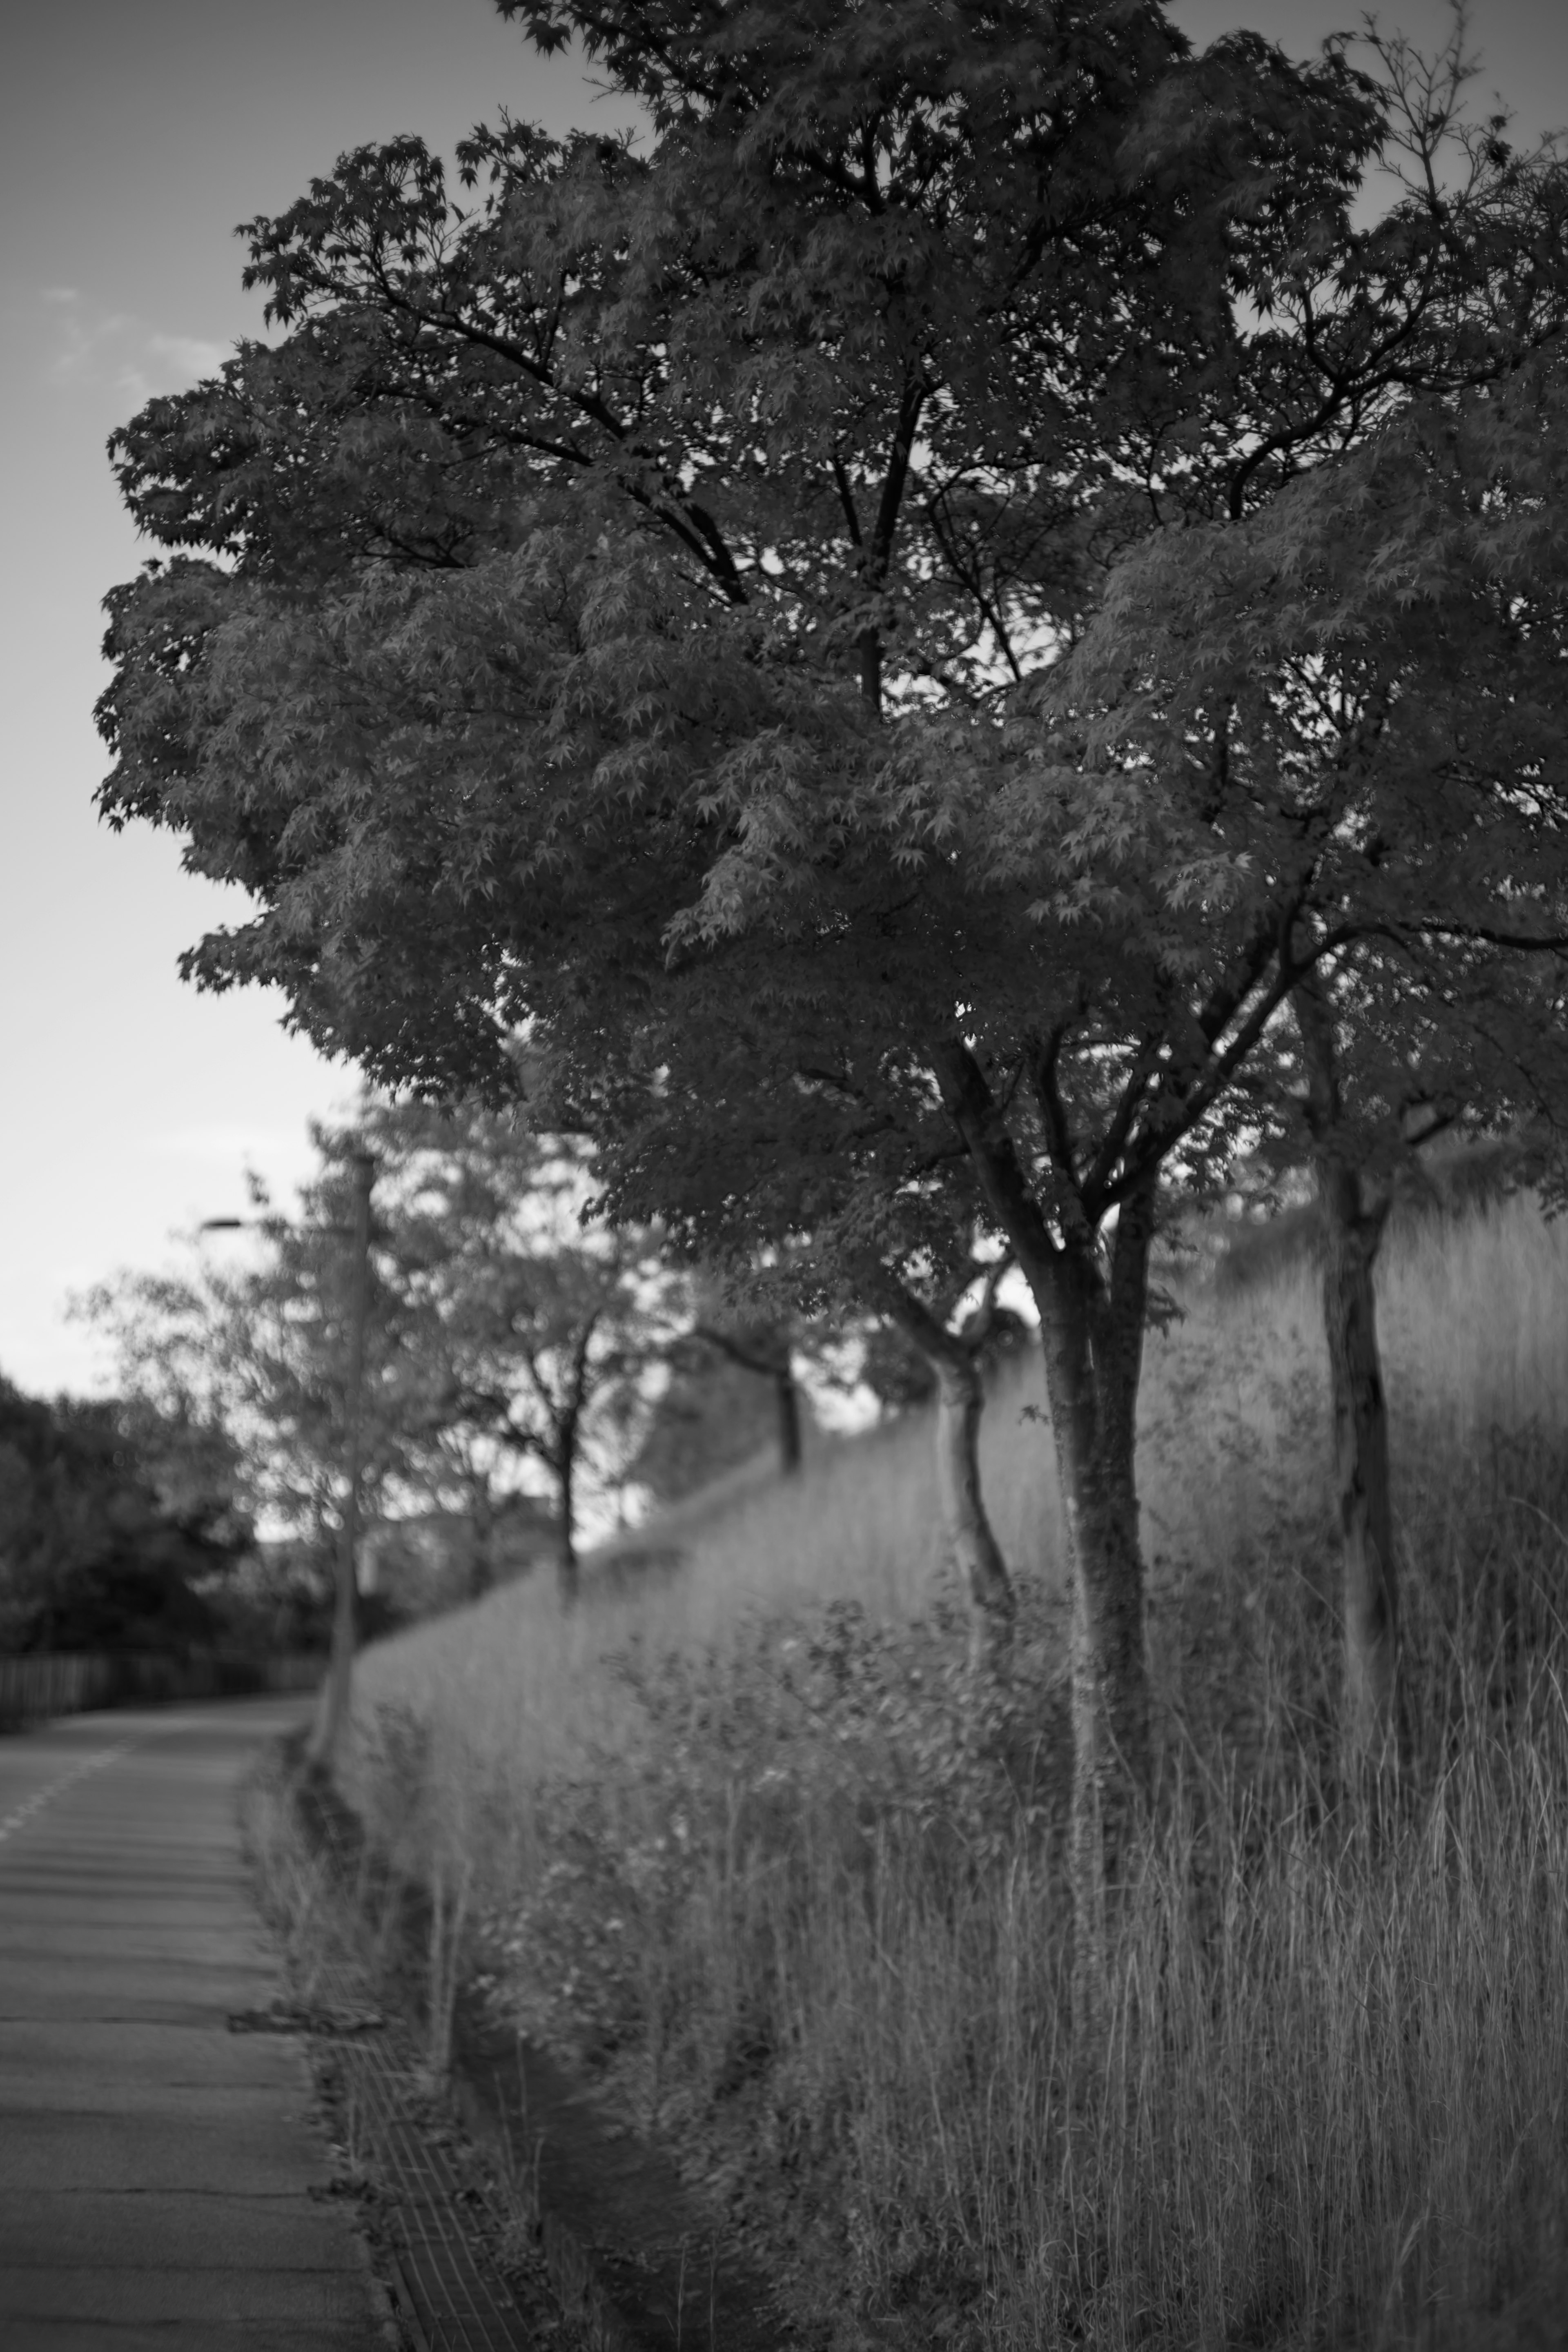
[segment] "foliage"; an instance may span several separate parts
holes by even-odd
[[[220,1622],[222,1594],[249,1549],[249,1528],[226,1486],[212,1477],[217,1448],[194,1462],[186,1431],[159,1423],[143,1409],[62,1399],[46,1405],[0,1381],[0,1639],[10,1651],[184,1650],[212,1638]]]
[[[247,1504],[258,1518],[322,1546],[336,1524],[343,1441],[343,1398],[352,1289],[350,1204],[346,1170],[328,1158],[318,1179],[305,1190],[299,1221],[276,1215],[260,1183],[251,1181],[259,1245],[233,1259],[205,1242],[183,1273],[124,1274],[76,1301],[75,1311],[98,1324],[116,1349],[120,1383],[148,1408],[222,1433],[235,1448]],[[402,1339],[398,1303],[373,1262],[367,1328],[363,1483],[372,1509],[402,1472],[406,1433],[392,1405],[387,1373]]]
[[[579,1082],[611,1087],[600,1035],[661,980],[672,920],[731,931],[763,880],[807,927],[801,947],[680,971],[648,1053],[694,1039],[658,1128],[657,1192],[703,1219],[734,1207],[819,1228],[833,1156],[853,1141],[904,1173],[902,1123],[929,1110],[910,1052],[1022,961],[1012,994],[1038,1007],[1040,940],[1013,922],[992,958],[954,961],[930,844],[948,831],[875,719],[950,706],[973,720],[1079,625],[1114,550],[1142,534],[1151,490],[1180,510],[1219,495],[1195,418],[1231,419],[1253,488],[1331,438],[1350,383],[1363,408],[1389,381],[1384,308],[1409,274],[1411,226],[1347,245],[1342,205],[1379,127],[1377,97],[1336,58],[1300,70],[1246,36],[1195,61],[1158,9],[953,12],[773,11],[719,32],[693,7],[657,32],[637,12],[582,12],[581,33],[654,108],[660,136],[648,155],[584,138],[558,148],[518,126],[475,135],[465,165],[490,193],[461,215],[417,142],[358,152],[280,221],[251,224],[252,273],[288,334],[276,349],[245,346],[219,382],[149,409],[116,443],[135,514],[166,547],[211,551],[116,594],[104,725],[121,757],[105,806],[190,830],[195,862],[243,879],[263,904],[250,926],[210,940],[190,967],[213,984],[271,973],[318,1039],[401,1081],[509,1083],[499,1045],[519,1016],[548,1010],[573,1034]],[[1249,354],[1232,325],[1232,297],[1264,274],[1282,320],[1316,296],[1315,342],[1270,326]],[[1401,367],[1426,331],[1426,293],[1399,310]],[[553,43],[573,13],[529,9],[530,32]],[[837,1081],[802,1089],[803,1063]]]
[[[1357,772],[1270,797],[1281,763],[1233,794],[1227,760],[1153,758],[1111,687],[1140,678],[1194,547],[1223,570],[1236,524],[1277,634],[1304,660],[1315,641],[1288,583],[1367,495],[1345,452],[1396,429],[1414,393],[1490,382],[1552,333],[1562,300],[1560,173],[1489,134],[1451,139],[1463,65],[1457,45],[1426,82],[1397,42],[1369,81],[1336,49],[1309,70],[1240,36],[1196,60],[1156,9],[992,12],[773,11],[717,28],[704,12],[527,8],[526,27],[548,46],[574,26],[655,115],[651,147],[479,132],[464,153],[480,197],[463,214],[416,141],[358,151],[280,220],[250,224],[252,266],[284,338],[243,348],[218,382],[149,409],[115,445],[132,510],[177,559],[111,599],[109,809],[186,831],[195,864],[245,882],[258,911],[191,961],[210,984],[271,978],[318,1040],[403,1083],[511,1086],[507,1034],[527,1017],[595,1121],[616,1205],[734,1244],[845,1228],[838,1274],[868,1253],[948,1255],[975,1201],[975,1119],[1005,1120],[1048,1231],[1095,1230],[1163,1161],[1221,1160],[1254,1103],[1226,1104],[1311,938],[1305,902],[1381,920],[1377,819],[1346,814]],[[1412,586],[1387,548],[1426,543],[1398,503],[1380,536],[1362,530],[1356,610],[1435,590],[1451,533]],[[932,1058],[960,1020],[990,1084],[956,1147]],[[1405,151],[1409,184],[1373,228],[1352,229],[1346,202],[1368,157]],[[1184,650],[1184,690],[1207,691],[1206,607]],[[1163,693],[1164,740],[1189,721]]]
[[[209,940],[191,967],[212,983],[271,976],[317,1037],[400,1082],[510,1084],[504,1036],[521,1016],[550,1013],[601,1118],[636,1108],[643,1202],[714,1223],[820,1231],[848,1152],[885,1194],[939,1143],[922,1059],[964,1003],[1003,1059],[1089,992],[1072,1032],[1075,1127],[1115,1124],[1156,1037],[1191,1096],[1193,1037],[1253,929],[1235,852],[1132,763],[1101,782],[1021,709],[1022,774],[986,726],[1103,604],[1113,646],[1124,603],[1112,560],[1163,525],[1268,509],[1279,486],[1397,412],[1406,385],[1492,373],[1552,317],[1554,185],[1485,141],[1458,192],[1411,194],[1372,231],[1352,232],[1344,201],[1377,141],[1434,163],[1455,93],[1413,96],[1402,52],[1376,89],[1333,55],[1308,71],[1243,36],[1195,61],[1158,11],[963,12],[772,11],[716,31],[702,10],[523,9],[534,38],[577,31],[656,111],[649,152],[583,138],[561,149],[518,126],[474,137],[465,166],[489,193],[461,215],[416,141],[359,151],[281,220],[251,224],[252,270],[286,336],[243,349],[219,382],[149,409],[116,443],[132,509],[164,546],[211,551],[116,593],[105,725],[121,758],[105,805],[188,830],[198,865],[243,880],[261,904],[249,926]],[[614,1100],[612,1035],[653,1017],[642,1060],[668,1070],[659,1110]],[[1253,843],[1257,890],[1291,886]],[[695,950],[665,972],[672,923]]]
[[[568,1559],[574,1555],[579,1512],[621,1495],[651,1412],[658,1372],[684,1305],[681,1279],[666,1265],[657,1233],[590,1221],[595,1189],[593,1152],[577,1139],[538,1137],[510,1115],[379,1103],[355,1130],[376,1157],[380,1194],[378,1248],[400,1318],[398,1355],[390,1374],[406,1438],[403,1476],[437,1498],[452,1497],[470,1515],[480,1547],[479,1582],[487,1580],[483,1548],[508,1497],[542,1474]]]
[[[342,1396],[349,1306],[349,1160],[368,1147],[377,1162],[363,1412],[363,1484],[371,1517],[455,1507],[471,1523],[477,1589],[495,1573],[509,1502],[524,1494],[547,1501],[558,1522],[617,1493],[649,1410],[648,1381],[662,1352],[677,1289],[650,1234],[583,1224],[592,1192],[591,1158],[579,1143],[533,1137],[509,1115],[370,1103],[352,1131],[318,1130],[319,1165],[293,1220],[275,1215],[258,1188],[259,1252],[224,1265],[209,1252],[187,1274],[125,1276],[82,1302],[117,1344],[122,1379],[153,1410],[231,1434],[253,1509],[319,1546],[335,1524],[342,1454]]]

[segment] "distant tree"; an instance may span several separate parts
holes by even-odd
[[[712,1349],[740,1370],[766,1383],[772,1396],[781,1475],[788,1478],[798,1473],[803,1462],[802,1395],[795,1365],[795,1337],[788,1319],[726,1311],[721,1304],[703,1310],[691,1328],[691,1338],[697,1344]]]
[[[400,1349],[395,1377],[405,1438],[404,1477],[462,1498],[475,1528],[476,1582],[489,1580],[489,1538],[508,1494],[544,1476],[557,1521],[559,1580],[563,1599],[577,1590],[580,1517],[585,1500],[606,1501],[623,1487],[646,1426],[685,1287],[665,1260],[657,1233],[593,1221],[594,1155],[579,1139],[536,1135],[510,1113],[408,1104],[372,1106],[358,1129],[378,1157],[384,1276],[399,1304]]]
[[[11,1651],[155,1651],[180,1654],[214,1637],[221,1621],[214,1599],[249,1549],[250,1531],[227,1494],[217,1494],[208,1481],[175,1496],[159,1488],[181,1434],[151,1427],[147,1416],[110,1402],[34,1401],[0,1381],[0,1643]]]
[[[643,1438],[628,1467],[628,1481],[662,1505],[672,1504],[767,1453],[776,1457],[780,1439],[778,1403],[773,1382],[704,1343],[678,1336],[668,1349],[666,1379],[654,1403]]]
[[[205,1241],[180,1273],[125,1273],[77,1300],[74,1310],[97,1325],[116,1352],[118,1380],[125,1394],[166,1423],[214,1433],[213,1442],[234,1449],[241,1491],[253,1516],[329,1556],[342,1506],[345,1391],[351,1314],[350,1180],[346,1160],[325,1150],[318,1175],[303,1190],[298,1216],[276,1213],[260,1182],[252,1180],[253,1233],[237,1257]],[[363,1495],[372,1517],[404,1467],[405,1438],[391,1371],[401,1346],[400,1304],[373,1251],[363,1403]]]
[[[546,1486],[556,1518],[562,1592],[575,1591],[582,1505],[613,1494],[636,1447],[668,1335],[672,1281],[653,1235],[583,1223],[592,1192],[591,1156],[580,1141],[540,1139],[510,1114],[367,1102],[351,1130],[316,1129],[320,1161],[294,1218],[271,1215],[260,1192],[255,1242],[241,1264],[204,1261],[182,1275],[128,1275],[92,1292],[81,1306],[115,1343],[122,1384],[155,1415],[229,1434],[252,1509],[325,1553],[340,1505],[348,1266],[342,1236],[351,1152],[368,1147],[378,1164],[363,1422],[364,1492],[369,1520],[427,1504],[460,1507],[473,1529],[472,1589],[482,1591],[493,1578],[492,1540],[511,1496]]]

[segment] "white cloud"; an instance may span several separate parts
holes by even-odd
[[[40,289],[40,298],[52,313],[47,341],[46,374],[57,387],[110,387],[119,399],[138,405],[157,395],[180,390],[217,371],[227,354],[227,347],[208,339],[161,331],[132,312],[92,310],[74,288],[52,287]]]
[[[184,375],[193,380],[216,373],[228,355],[227,346],[196,337],[154,333],[149,339],[149,349],[153,355]]]

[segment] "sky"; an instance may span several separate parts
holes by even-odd
[[[31,9],[8,31],[0,123],[0,497],[10,552],[0,584],[0,1373],[36,1393],[101,1388],[109,1369],[89,1329],[66,1316],[68,1297],[121,1268],[160,1265],[199,1219],[244,1213],[246,1169],[258,1170],[283,1202],[311,1162],[307,1125],[353,1103],[355,1077],[282,1031],[279,1001],[257,992],[203,997],[178,979],[179,951],[244,903],[181,870],[177,840],[138,825],[116,836],[98,820],[92,798],[106,764],[91,710],[103,684],[101,597],[145,555],[119,504],[103,445],[153,395],[194,383],[260,323],[258,302],[242,291],[236,222],[282,209],[347,146],[415,129],[441,150],[502,108],[553,129],[619,120],[568,57],[541,61],[486,0],[78,0],[78,5]],[[1483,61],[1477,98],[1500,90],[1528,135],[1568,122],[1568,10],[1562,0],[1483,0],[1470,21]],[[1170,12],[1199,45],[1245,22],[1301,56],[1358,12],[1331,0],[1174,0]],[[1432,47],[1449,21],[1444,0],[1404,0],[1382,16]]]

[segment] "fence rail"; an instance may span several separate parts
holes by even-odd
[[[315,1654],[289,1654],[258,1660],[214,1652],[183,1660],[156,1654],[39,1654],[0,1657],[0,1724],[35,1720],[129,1701],[179,1700],[254,1693],[311,1690],[324,1672],[324,1660]]]

